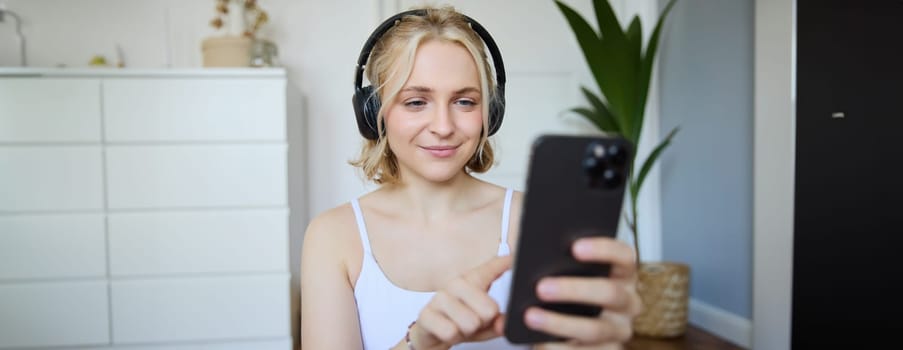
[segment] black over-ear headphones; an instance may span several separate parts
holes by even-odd
[[[359,131],[363,137],[373,140],[378,139],[379,135],[377,124],[377,118],[380,107],[380,101],[372,86],[361,87],[365,66],[373,47],[383,34],[389,30],[401,18],[408,15],[421,16],[427,16],[427,10],[422,9],[407,11],[394,15],[383,22],[371,35],[365,43],[359,57],[355,73],[355,89],[352,101]],[[490,101],[489,110],[489,128],[488,135],[492,135],[497,132],[502,122],[505,106],[505,96],[504,96],[506,77],[501,55],[493,39],[485,29],[477,22],[464,14],[465,19],[470,23],[471,27],[481,38],[490,52],[496,71],[496,81],[495,94],[496,98]]]

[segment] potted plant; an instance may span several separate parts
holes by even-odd
[[[619,135],[638,146],[644,122],[644,115],[662,24],[676,1],[669,1],[656,23],[647,47],[643,50],[642,24],[639,16],[634,16],[626,30],[621,25],[608,0],[594,0],[593,5],[599,30],[598,34],[581,15],[568,6],[557,0],[556,4],[566,19],[575,36],[596,83],[604,98],[598,96],[587,87],[580,87],[590,106],[573,108],[572,111],[584,117],[603,133]],[[674,262],[649,262],[643,261],[638,242],[637,199],[646,177],[658,158],[671,142],[679,129],[675,128],[661,141],[641,163],[637,162],[637,153],[633,154],[628,182],[630,206],[625,206],[625,221],[632,233],[639,270],[638,292],[644,303],[644,310],[634,321],[634,332],[639,335],[666,337],[682,335],[686,329],[688,310],[689,269],[687,265]]]
[[[269,20],[268,15],[263,9],[259,7],[256,0],[216,0],[216,15],[210,22],[211,26],[221,33],[220,35],[208,37],[202,41],[203,67],[246,67],[251,65],[251,54],[252,46],[257,40],[256,36],[261,26]]]

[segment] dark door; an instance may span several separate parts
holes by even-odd
[[[903,341],[903,213],[903,70],[903,0],[797,0],[797,113],[792,331],[792,348],[797,349],[830,349],[845,344],[858,344],[855,348],[887,340],[896,349]]]

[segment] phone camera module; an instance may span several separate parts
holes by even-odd
[[[623,180],[621,174],[617,169],[626,157],[623,150],[620,146],[614,145],[606,146],[598,142],[593,142],[587,146],[585,154],[582,163],[583,170],[587,175],[590,188],[602,188],[611,189],[619,187]]]

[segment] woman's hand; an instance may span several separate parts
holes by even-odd
[[[446,349],[461,342],[482,341],[500,336],[496,324],[501,322],[499,305],[487,294],[491,284],[512,266],[511,256],[495,257],[488,262],[451,281],[445,288],[437,292],[421,312],[417,320],[409,331],[412,344],[417,350]]]
[[[568,277],[544,277],[537,286],[537,295],[541,300],[549,302],[571,302],[601,306],[603,311],[598,319],[565,315],[545,310],[538,307],[531,307],[525,314],[526,325],[530,328],[566,338],[571,340],[564,343],[538,345],[536,349],[619,349],[632,335],[632,320],[642,310],[642,303],[636,291],[637,268],[633,248],[623,242],[608,238],[587,238],[576,241],[572,248],[572,252],[578,261],[611,264],[611,272],[609,278]]]

